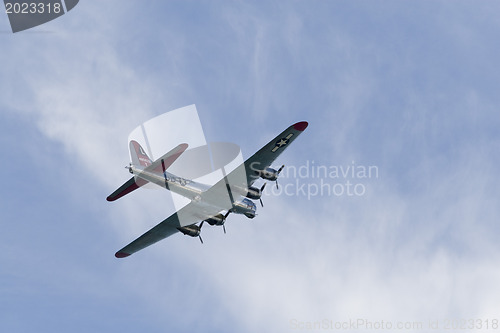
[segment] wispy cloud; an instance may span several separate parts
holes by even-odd
[[[55,146],[45,151],[42,169],[35,158],[33,176],[60,180],[46,190],[47,201],[67,217],[74,216],[73,229],[40,230],[41,235],[28,234],[28,238],[49,254],[60,252],[59,265],[43,255],[43,266],[28,258],[31,248],[18,250],[29,264],[27,271],[19,269],[11,257],[1,257],[18,275],[1,275],[11,291],[2,289],[3,295],[28,297],[38,289],[48,297],[58,292],[56,309],[67,306],[89,312],[89,319],[104,322],[103,316],[88,310],[91,305],[138,328],[146,321],[129,316],[134,311],[146,317],[152,331],[189,328],[223,331],[290,331],[292,321],[368,319],[374,320],[423,321],[451,318],[492,318],[499,310],[498,268],[499,249],[495,237],[499,212],[495,203],[499,179],[496,174],[498,137],[496,133],[498,98],[491,87],[497,86],[495,45],[476,42],[478,36],[499,31],[488,11],[460,1],[460,11],[445,2],[410,6],[411,13],[395,1],[383,7],[366,4],[317,3],[318,8],[300,3],[267,5],[239,3],[202,5],[203,13],[180,5],[155,2],[138,14],[136,3],[124,5],[113,16],[98,10],[97,5],[83,3],[63,20],[52,23],[56,33],[41,36],[24,34],[5,41],[9,48],[0,57],[6,65],[0,85],[1,106],[11,115],[18,112],[40,131],[36,139]],[[254,221],[231,215],[225,236],[219,228],[204,228],[204,246],[196,240],[178,234],[121,262],[112,258],[113,251],[174,212],[166,192],[143,190],[110,205],[103,199],[129,176],[123,168],[128,158],[126,139],[130,131],[142,122],[165,111],[196,102],[209,140],[230,140],[240,144],[246,157],[294,120],[309,120],[311,126],[283,157],[283,163],[300,165],[307,159],[326,165],[349,165],[353,161],[378,166],[380,177],[367,182],[367,193],[360,197],[317,196],[311,200],[293,196],[265,197],[265,206]],[[90,247],[88,257],[69,264],[71,242]],[[41,283],[27,278],[21,285],[15,280],[31,269],[40,270]],[[66,239],[63,244],[34,241],[42,236],[50,240],[53,232]],[[46,226],[54,225],[54,215],[45,210],[40,219]],[[11,200],[19,206],[23,201],[20,191]],[[434,12],[435,8],[448,13],[446,20]],[[41,309],[40,323],[50,309]],[[294,180],[286,178],[280,182],[281,187]],[[70,31],[62,30],[71,17]],[[46,267],[56,270],[55,281]],[[15,129],[3,127],[4,134]],[[37,155],[36,148],[25,153]]]

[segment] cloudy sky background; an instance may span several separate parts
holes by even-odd
[[[327,319],[337,321],[362,318],[397,322],[457,319],[500,319],[500,262],[498,189],[500,81],[498,1],[105,1],[84,1],[59,19],[29,31],[11,34],[6,14],[0,24],[2,74],[0,82],[0,139],[2,150],[0,261],[0,328],[1,332],[108,331],[132,332],[201,331],[216,332],[295,331],[293,323]],[[236,142],[246,158],[292,123],[307,119],[310,127],[277,162],[298,167],[308,162],[327,166],[376,165],[379,178],[350,180],[366,187],[364,196],[298,195],[267,196],[254,221],[235,215],[228,220],[226,236],[220,228],[203,228],[204,243],[179,234],[123,260],[115,259],[114,252],[175,211],[168,193],[141,190],[110,204],[104,199],[130,176],[123,167],[128,163],[127,135],[139,124],[161,113],[195,103],[208,141]],[[280,185],[296,184],[294,177],[282,177]],[[300,179],[301,184],[319,184],[320,178]],[[347,180],[324,178],[330,185]]]

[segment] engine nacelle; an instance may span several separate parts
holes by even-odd
[[[246,194],[245,195],[247,198],[257,200],[261,198],[262,194],[262,193],[261,189],[254,187],[249,187]]]
[[[200,235],[201,229],[202,228],[197,225],[193,225],[189,226],[181,227],[176,228],[185,235],[187,235],[193,237],[197,237]]]
[[[225,218],[222,214],[218,214],[214,216],[205,220],[208,223],[212,226],[216,225],[219,226],[224,224],[225,222]]]
[[[276,181],[278,177],[279,173],[280,172],[272,168],[269,167],[264,170],[260,170],[259,172],[259,176],[264,179],[271,181]]]

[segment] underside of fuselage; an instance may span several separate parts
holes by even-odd
[[[241,192],[248,191],[244,189],[235,190],[227,194],[226,200],[220,199],[220,200],[201,203],[203,199],[203,193],[211,187],[211,186],[177,176],[167,172],[162,175],[157,173],[145,171],[131,165],[128,170],[137,177],[165,188],[170,191],[183,196],[193,201],[198,201],[202,205],[206,206],[208,204],[214,208],[208,211],[229,211],[232,213],[244,215],[249,218],[254,218],[256,215],[256,206],[253,201],[243,196]],[[209,219],[211,216],[207,216]]]

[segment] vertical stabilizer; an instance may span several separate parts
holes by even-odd
[[[145,168],[149,166],[153,163],[139,143],[133,140],[130,143],[129,147],[132,160],[132,164],[135,166],[141,166]]]

